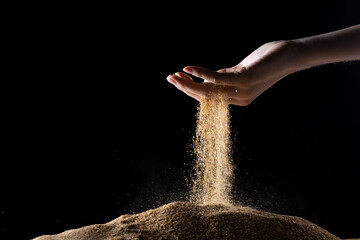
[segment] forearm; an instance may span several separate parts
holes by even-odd
[[[319,65],[337,62],[357,60],[360,60],[360,25],[355,25],[355,26],[340,30],[332,32],[314,36],[293,40],[296,46],[298,54],[298,59],[297,70],[300,70]]]

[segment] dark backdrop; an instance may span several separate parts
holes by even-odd
[[[27,239],[46,234],[54,234],[69,229],[97,223],[104,223],[126,213],[135,213],[176,200],[183,200],[187,190],[185,180],[192,160],[187,153],[195,125],[196,102],[177,90],[166,81],[166,76],[188,65],[200,65],[214,70],[235,65],[259,46],[269,41],[298,38],[335,30],[360,23],[360,1],[290,1],[280,4],[269,1],[265,4],[260,1],[231,3],[221,2],[198,4],[191,2],[180,2],[176,4],[132,3],[121,5],[101,5],[17,6],[11,19],[15,26],[9,35],[11,43],[7,46],[11,53],[5,65],[10,74],[4,84],[3,131],[3,157],[1,161],[1,231],[9,239]],[[360,237],[358,221],[360,212],[358,192],[360,168],[360,114],[360,66],[358,61],[317,67],[290,75],[271,88],[247,107],[231,106],[237,196],[238,200],[253,207],[278,213],[300,216],[321,226],[339,237]]]

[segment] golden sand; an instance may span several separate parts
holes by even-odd
[[[232,204],[232,199],[231,195],[234,176],[234,168],[232,163],[231,154],[230,113],[228,105],[220,91],[214,91],[211,98],[202,98],[198,107],[196,135],[193,142],[194,153],[196,157],[192,182],[192,187],[190,199],[191,202],[201,204],[211,204],[215,203],[224,204]]]
[[[33,240],[144,240],[252,240],[341,240],[322,228],[302,218],[265,212],[246,207],[235,206],[231,195],[234,176],[234,169],[231,158],[230,122],[228,105],[219,91],[213,94],[211,98],[201,100],[198,110],[196,135],[193,143],[194,153],[196,157],[193,176],[190,202],[174,202],[137,214],[123,215],[116,219],[105,224],[96,224],[77,229],[69,230],[59,234],[42,236]]]
[[[239,207],[219,204],[203,205],[198,205],[186,202],[174,202],[169,204],[137,214],[129,215],[123,215],[116,219],[105,224],[96,224],[77,229],[72,229],[56,235],[50,235],[38,237],[34,240],[128,240],[233,240],[341,240],[324,229],[310,222],[298,217],[282,215],[259,211],[246,207]]]

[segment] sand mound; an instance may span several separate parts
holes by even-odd
[[[33,240],[81,240],[85,239],[90,240],[166,240],[243,240],[340,240],[340,239],[318,226],[308,221],[298,217],[275,214],[256,210],[246,207],[238,207],[222,205],[197,205],[186,202],[174,202],[142,213],[131,215],[123,215],[116,219],[105,224],[100,224],[92,225],[77,229],[69,230],[56,235],[48,235],[39,237]]]

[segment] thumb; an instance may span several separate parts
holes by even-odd
[[[213,83],[218,84],[223,84],[224,81],[230,77],[230,74],[226,74],[226,72],[222,72],[214,71],[201,67],[197,66],[188,66],[183,69],[183,70],[188,73],[192,75]]]
[[[188,66],[183,69],[183,70],[188,73],[195,76],[212,82],[218,77],[216,72],[202,67],[194,66]]]
[[[217,71],[217,72],[222,73],[230,73],[236,71],[236,68],[235,67],[231,67],[229,68],[224,68]]]

